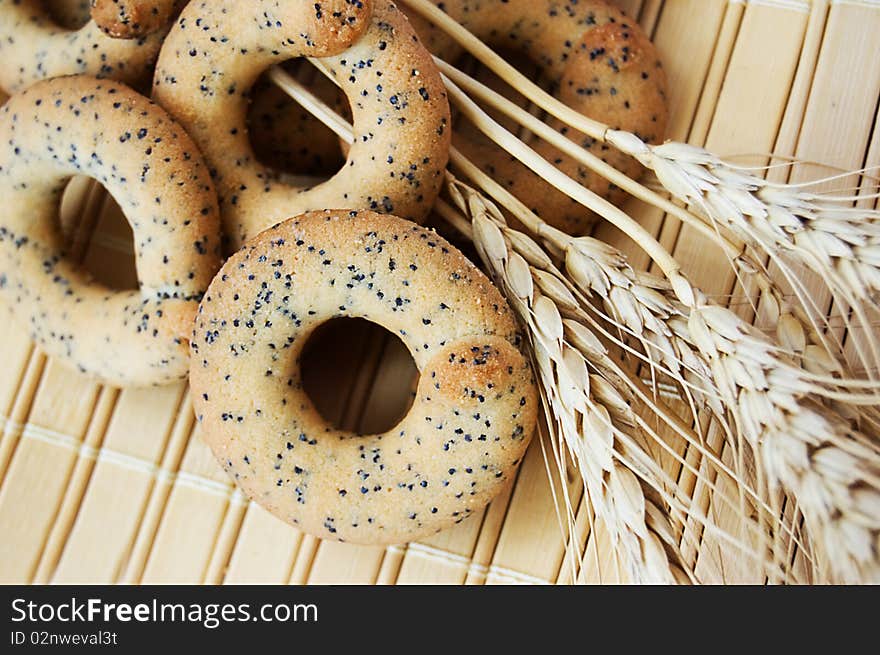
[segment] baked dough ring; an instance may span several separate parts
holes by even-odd
[[[219,266],[219,220],[216,197],[207,169],[195,144],[162,109],[120,83],[81,76],[42,81],[10,99],[0,112],[0,194],[6,207],[0,216],[0,294],[47,352],[108,383],[121,386],[159,384],[185,377],[189,361],[188,338],[198,303]],[[140,290],[115,292],[91,280],[88,274],[67,260],[57,218],[58,206],[68,178],[85,174],[101,182],[116,200],[132,226]]]
[[[92,0],[91,16],[102,31],[112,38],[129,39],[141,37],[157,31],[167,25],[174,15],[177,5],[181,4],[182,0]]]
[[[660,142],[665,134],[668,112],[666,97],[667,80],[655,48],[636,22],[603,0],[445,0],[431,0],[458,22],[492,47],[525,56],[541,68],[544,77],[553,81],[548,90],[570,107],[613,128],[634,132],[647,142]],[[455,145],[549,223],[572,234],[584,234],[595,219],[595,215],[544,181],[481,134],[476,138],[466,138],[474,131],[456,130]],[[622,190],[540,139],[531,146],[570,177],[616,204],[626,197]],[[641,175],[642,167],[633,159],[552,119],[547,123],[632,178]],[[410,10],[411,21],[430,51],[453,63],[462,51],[447,35]]]
[[[280,518],[318,537],[365,544],[398,543],[417,539],[460,521],[487,504],[511,477],[529,442],[536,421],[537,397],[529,363],[520,352],[515,319],[501,295],[474,265],[437,234],[403,219],[367,211],[325,210],[305,214],[275,226],[249,242],[227,262],[205,295],[195,326],[190,379],[194,405],[204,438],[222,465],[247,495]],[[399,424],[382,435],[360,436],[328,426],[305,394],[297,361],[311,333],[325,321],[342,316],[370,319],[400,337],[410,351],[421,374],[413,406]]]
[[[307,210],[330,207],[366,208],[420,220],[428,213],[441,187],[449,150],[449,106],[436,65],[417,39],[404,15],[388,0],[366,0],[326,0],[319,2],[234,1],[190,2],[168,36],[158,62],[153,97],[178,119],[200,145],[215,174],[225,234],[234,246],[279,221]],[[310,188],[297,188],[277,181],[271,171],[257,162],[248,138],[246,123],[249,92],[261,73],[274,63],[301,56],[322,57],[351,102],[356,143],[349,151],[346,165],[328,181]]]
[[[91,20],[78,30],[66,30],[54,22],[40,0],[0,0],[0,88],[10,94],[25,88],[38,80],[73,74],[87,74],[134,84],[149,78],[150,72],[160,49],[164,33],[157,33],[141,39],[127,41],[108,38]]]

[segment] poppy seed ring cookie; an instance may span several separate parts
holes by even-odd
[[[221,264],[217,200],[208,171],[195,144],[161,108],[120,83],[81,76],[42,81],[10,99],[0,110],[0,195],[5,203],[0,218],[0,297],[29,328],[32,336],[50,354],[103,381],[120,386],[138,386],[165,383],[185,377],[189,363],[188,338],[199,300]],[[57,213],[66,182],[74,175],[87,175],[102,183],[118,203],[133,229],[139,291],[115,291],[93,281],[85,271],[67,259]]]
[[[133,84],[147,79],[161,47],[164,31],[140,39],[122,40],[109,38],[92,20],[76,30],[65,29],[55,22],[41,0],[0,0],[0,88],[11,94],[25,88],[38,80],[67,75],[82,74],[111,79]]]
[[[607,0],[430,0],[456,21],[491,47],[513,53],[532,62],[549,83],[549,90],[562,102],[581,113],[611,126],[638,134],[645,142],[660,143],[665,135],[668,112],[666,95],[667,81],[656,48],[638,24]],[[550,224],[574,235],[584,234],[595,220],[595,215],[544,180],[475,129],[456,131],[456,147]],[[539,154],[582,185],[618,204],[627,195],[612,183],[540,139],[532,145]],[[630,177],[637,177],[643,169],[637,161],[551,118],[548,124]],[[461,55],[462,47],[426,19],[410,10],[411,21],[430,51],[452,63]]]
[[[275,223],[305,211],[333,207],[368,209],[419,220],[427,215],[441,187],[449,149],[449,106],[439,72],[404,16],[390,0],[323,0],[319,2],[283,2],[264,0],[240,2],[190,2],[171,31],[160,54],[154,84],[154,98],[182,123],[200,146],[215,175],[225,235],[235,247]],[[285,184],[257,161],[246,131],[250,90],[261,75],[271,65],[302,56],[321,57],[348,98],[352,110],[355,142],[342,169],[327,181],[308,189]]]
[[[537,397],[530,365],[519,349],[520,340],[512,311],[490,281],[455,248],[431,231],[403,219],[367,211],[327,210],[308,213],[269,229],[250,241],[225,264],[206,294],[195,323],[190,380],[195,410],[205,439],[225,469],[248,496],[280,518],[318,537],[367,544],[398,543],[414,540],[459,522],[487,504],[511,477],[528,444],[536,421]],[[421,374],[414,403],[400,423],[381,435],[360,436],[329,426],[319,414],[304,391],[298,360],[311,333],[324,322],[341,316],[362,318],[377,323],[399,337],[409,349]]]

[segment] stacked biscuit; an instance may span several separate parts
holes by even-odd
[[[534,429],[538,405],[531,371],[507,303],[484,275],[447,241],[421,226],[441,190],[453,134],[450,111],[440,74],[410,21],[390,0],[120,1],[0,0],[0,87],[14,94],[0,111],[0,186],[8,207],[0,222],[0,294],[47,352],[112,385],[152,385],[189,377],[198,419],[218,460],[248,495],[281,518],[317,536],[361,543],[410,541],[460,521],[488,503],[515,471]],[[663,136],[665,80],[649,41],[619,11],[603,2],[461,2],[445,5],[454,17],[497,47],[517,48],[547,75],[556,94],[572,106],[653,139]],[[315,328],[338,316],[360,317],[379,324],[401,337],[422,373],[414,405],[402,422],[384,434],[360,437],[328,427],[303,392],[298,356]],[[255,150],[271,151],[249,135],[254,106],[282,143],[299,143],[289,160],[333,160],[338,150],[334,141],[311,139],[313,120],[279,99],[253,102],[265,70],[298,57],[319,57],[339,92],[347,99],[355,137],[337,174],[305,186],[262,163]],[[137,291],[110,291],[67,259],[56,213],[65,184],[74,175],[92,176],[112,193],[133,229],[139,284]],[[590,218],[542,187],[519,165],[462,128],[456,130],[456,144],[558,226],[582,232]],[[433,51],[450,59],[460,54],[429,23],[416,25]],[[577,165],[549,149],[541,152],[571,175],[585,176]],[[609,196],[615,189],[590,183]]]

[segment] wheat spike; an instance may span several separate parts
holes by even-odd
[[[817,335],[825,318],[824,309],[815,307],[811,296],[781,258],[787,252],[786,241],[794,243],[798,252],[795,256],[809,259],[810,268],[832,274],[826,278],[831,290],[855,310],[858,323],[868,329],[868,353],[858,344],[858,357],[871,376],[880,364],[880,344],[872,331],[862,303],[867,288],[875,301],[878,278],[876,212],[856,211],[845,205],[851,198],[837,199],[803,193],[792,186],[771,184],[725,165],[719,168],[734,190],[726,197],[717,199],[723,209],[730,203],[742,210],[772,215],[770,235],[762,248],[782,269],[807,311],[792,313],[807,331]],[[573,110],[535,84],[499,55],[428,0],[404,0],[408,7],[430,21],[513,88],[558,120],[600,142],[608,143],[637,158],[646,158],[656,149],[647,146],[635,134],[613,130],[607,125]],[[687,211],[677,208],[616,171],[568,147],[564,139],[558,140],[533,121],[527,127],[627,191],[679,217],[712,239],[711,226],[702,225]],[[438,62],[442,70],[475,95],[525,125],[529,120],[498,95],[492,93],[443,62]],[[694,183],[707,182],[712,176],[701,175],[698,164],[685,171],[672,165],[658,175],[662,184],[677,197]],[[824,353],[809,363],[820,367],[825,360],[842,358],[842,347],[821,336],[812,343],[811,355],[824,348]],[[801,218],[819,219],[807,235],[774,242],[774,230],[794,229]],[[667,154],[678,148],[684,150],[683,156],[698,160],[708,158],[717,164],[721,160],[703,150],[696,154],[685,144],[672,143],[663,145]],[[663,253],[653,250],[648,254],[666,270],[672,270]],[[651,248],[644,235],[624,229],[644,247]],[[755,236],[748,231],[737,235],[750,244]],[[718,232],[714,240],[722,244],[728,239]],[[763,287],[772,286],[773,280],[764,275]],[[757,193],[739,192],[757,184]],[[866,219],[872,224],[866,227],[859,219]],[[696,174],[695,180],[688,180],[687,174]],[[737,256],[727,248],[729,258]],[[736,244],[727,244],[736,251]],[[611,217],[598,210],[606,219]]]
[[[547,277],[535,279],[528,263],[520,254],[509,248],[501,229],[488,215],[490,211],[477,193],[470,193],[460,208],[466,210],[471,222],[474,244],[493,277],[509,298],[528,334],[550,421],[573,453],[578,464],[592,505],[612,536],[614,542],[624,557],[626,570],[633,582],[671,584],[684,577],[677,564],[670,561],[666,548],[675,548],[675,543],[664,543],[660,535],[647,526],[647,502],[639,479],[614,457],[614,422],[606,405],[593,392],[587,362],[581,353],[565,343],[563,319],[555,302],[538,290],[537,286],[552,284]],[[566,303],[577,303],[557,288]]]
[[[656,470],[637,442],[614,422],[627,417],[627,399],[601,375],[571,375],[573,352],[587,361],[588,352],[567,350],[561,309],[571,304],[570,294],[561,293],[549,280],[525,275],[529,265],[546,268],[547,254],[563,258],[572,280],[581,280],[567,288],[587,295],[606,294],[620,328],[643,334],[650,320],[662,315],[677,347],[677,363],[689,372],[702,371],[696,389],[706,384],[708,398],[719,402],[736,430],[735,448],[740,436],[752,447],[771,486],[792,494],[807,520],[808,527],[835,579],[875,580],[877,569],[877,495],[876,454],[869,439],[852,429],[838,414],[819,404],[818,385],[802,369],[792,366],[779,354],[785,350],[723,308],[713,305],[681,273],[676,262],[655,242],[646,245],[668,279],[659,281],[644,274],[626,273],[625,261],[605,243],[575,239],[547,226],[526,209],[520,219],[545,244],[541,247],[524,235],[515,237],[526,256],[513,257],[504,229],[492,222],[504,220],[498,208],[450,188],[451,195],[465,213],[476,217],[471,232],[483,259],[524,321],[531,321],[536,368],[542,380],[549,415],[559,419],[559,431],[574,453],[583,452],[585,417],[607,426],[606,415],[611,418],[614,439],[611,454],[638,476]],[[602,510],[617,531],[632,574],[645,580],[657,575],[669,580],[679,578],[674,556],[661,571],[649,566],[643,528],[648,519],[633,524],[633,515],[603,498],[618,467],[605,465],[599,490],[587,467],[581,471],[594,502],[605,500]],[[480,179],[481,172],[460,157],[455,160],[491,194],[504,197],[504,206],[515,213],[523,208],[491,180]],[[662,496],[672,512],[680,508],[675,493]],[[633,486],[621,478],[612,485],[619,493],[629,492]],[[662,475],[649,486],[663,492]],[[616,217],[624,226],[632,219],[616,213]],[[345,136],[345,127],[336,120],[335,129]],[[561,297],[559,307],[544,293]],[[794,333],[787,335],[796,346],[801,339]],[[644,231],[634,230],[637,240],[645,240]],[[534,319],[536,307],[541,307],[541,320]],[[706,529],[718,528],[706,519]],[[641,517],[649,513],[647,503]],[[589,461],[585,452],[579,459]]]
[[[769,182],[744,170],[735,168],[703,148],[672,141],[658,146],[647,145],[633,134],[610,130],[605,134],[608,143],[635,157],[655,174],[662,184],[678,199],[691,205],[710,222],[730,231],[758,253],[764,253],[781,268],[800,296],[805,294],[788,262],[797,263],[816,273],[839,302],[852,307],[860,324],[868,329],[870,354],[860,353],[863,361],[870,361],[869,373],[880,364],[880,349],[866,313],[871,308],[876,309],[880,293],[880,212],[846,205],[855,198],[833,198],[813,193],[796,186]],[[814,313],[821,308],[807,307]]]
[[[837,581],[875,580],[880,570],[876,543],[880,528],[880,516],[867,514],[863,508],[880,501],[877,472],[880,459],[869,438],[859,433],[832,410],[819,403],[813,383],[804,378],[804,371],[785,360],[778,346],[726,308],[711,303],[679,273],[673,286],[629,270],[621,253],[599,241],[546,232],[565,243],[556,243],[566,252],[565,265],[573,283],[587,292],[599,295],[623,325],[642,335],[655,318],[661,334],[675,336],[673,363],[691,362],[692,367],[704,373],[697,379],[708,388],[705,398],[713,400],[712,411],[718,418],[729,415],[736,431],[730,445],[739,450],[741,436],[759,457],[771,489],[783,489],[795,498]],[[838,463],[836,470],[818,464],[809,454],[815,453]],[[692,300],[689,307],[680,300]]]
[[[627,476],[636,470],[643,481],[643,495],[649,495],[665,485],[676,487],[645,453],[662,440],[632,408],[639,400],[648,404],[669,423],[677,423],[668,411],[657,405],[613,362],[601,341],[580,321],[589,319],[575,293],[577,289],[565,280],[537,244],[527,236],[506,226],[492,203],[448,174],[450,185],[458,187],[451,194],[461,210],[471,216],[470,223],[451,215],[443,202],[438,208],[456,227],[473,238],[479,253],[520,315],[535,346],[536,364],[549,415],[574,455],[591,498],[605,499],[606,505],[599,506],[598,513],[608,522],[608,512],[618,507],[611,498],[605,498],[612,475]],[[616,263],[605,270],[598,265],[599,277],[618,278],[622,270],[637,279],[639,275],[626,268],[619,253],[598,241],[592,246]],[[652,289],[635,287],[645,306],[655,306],[674,313],[671,302]],[[750,502],[761,503],[756,493],[710,453],[704,453],[717,472],[733,478],[746,490]],[[676,489],[666,508],[682,517],[688,512],[680,489]],[[639,561],[636,555],[651,547],[642,542],[619,542],[628,550],[630,563]],[[648,571],[631,566],[630,575],[643,580],[653,579]],[[667,537],[662,540],[675,563],[680,554]],[[699,439],[684,428],[681,433],[694,445]],[[685,568],[676,565],[669,571],[678,579]],[[718,534],[717,527],[701,516],[709,531]],[[627,517],[614,515],[618,524],[626,525]],[[734,503],[722,495],[715,499],[721,503]],[[563,318],[563,313],[576,316],[578,320]],[[760,567],[769,563],[756,556]],[[654,501],[645,501],[653,508],[659,511]],[[750,525],[750,531],[761,530],[757,525]],[[627,463],[622,469],[618,458]],[[746,552],[749,548],[735,543]],[[631,531],[622,535],[632,537]]]
[[[878,546],[880,527],[880,455],[869,439],[852,429],[847,421],[817,401],[801,378],[801,371],[780,358],[775,347],[766,337],[726,309],[710,303],[696,290],[695,303],[691,310],[687,326],[693,340],[712,369],[715,380],[727,406],[736,409],[741,433],[760,459],[763,472],[772,488],[784,490],[797,500],[812,536],[821,549],[834,580],[847,583],[880,581],[880,553]]]

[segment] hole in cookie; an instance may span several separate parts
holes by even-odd
[[[76,177],[71,180],[63,195],[60,210],[60,221],[70,259],[82,263],[84,269],[103,285],[113,290],[131,290],[139,288],[134,254],[133,235],[130,225],[114,200],[100,184],[88,178]]]
[[[315,182],[327,179],[339,171],[346,161],[339,138],[329,129],[280,89],[264,74],[253,88],[248,118],[248,131],[252,147],[259,162],[273,170],[282,177],[291,176],[315,178]],[[306,61],[301,59],[295,59],[282,64],[286,71],[310,87],[311,91],[343,115],[349,114],[348,101],[336,86]]]
[[[53,21],[59,26],[68,30],[78,30],[84,26],[91,18],[90,13],[90,0],[42,0],[47,12]]]
[[[363,319],[349,318],[337,318],[324,323],[311,335],[302,352],[300,363],[304,389],[321,416],[333,427],[363,435],[383,433],[392,428],[407,414],[413,402],[418,379],[418,371],[409,351],[400,339],[381,326]]]
[[[454,63],[457,67],[515,104],[543,118],[546,114],[541,111],[524,96],[510,86],[480,62],[468,54],[464,54]],[[496,52],[512,65],[549,93],[556,94],[555,83],[547,78],[541,67],[528,57],[521,53],[503,48],[495,48]],[[495,148],[499,147],[453,108],[456,135],[463,136],[470,140],[475,140]],[[530,132],[500,112],[490,108],[486,110],[492,118],[528,144],[536,139]]]

